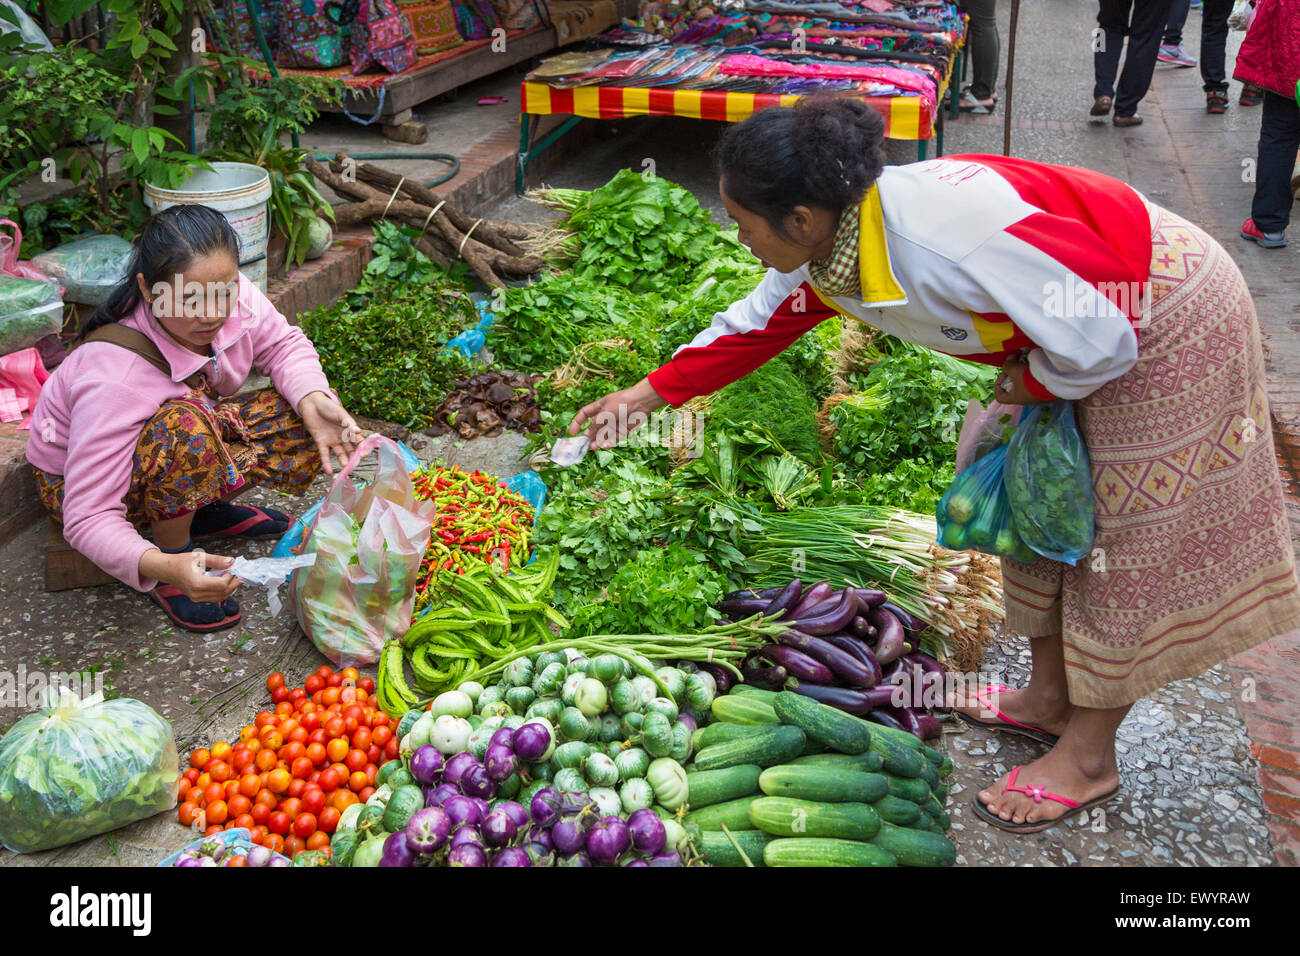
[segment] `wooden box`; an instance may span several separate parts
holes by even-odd
[[[89,559],[73,549],[64,538],[60,524],[51,520],[48,527],[45,545],[45,592],[51,592],[114,583],[116,579],[102,570]]]

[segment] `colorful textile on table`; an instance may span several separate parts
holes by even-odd
[[[128,518],[138,529],[152,522],[186,515],[248,484],[264,485],[296,495],[303,494],[321,467],[318,448],[299,417],[274,388],[238,394],[214,406],[198,397],[165,403],[143,429],[136,445],[129,490],[124,499]],[[57,521],[63,522],[64,477],[32,467],[41,501]]]
[[[229,35],[230,53],[261,61],[263,56],[244,0],[227,0],[219,6],[214,6],[214,13]],[[282,0],[267,0],[257,4],[261,29],[268,46],[273,54],[278,51]]]
[[[1063,633],[1070,702],[1094,709],[1127,705],[1168,682],[1194,676],[1245,649],[1300,628],[1300,594],[1271,429],[1261,339],[1250,294],[1231,256],[1204,231],[1166,210],[1152,207],[1151,310],[1140,334],[1137,365],[1076,404],[1079,425],[1087,441],[1095,488],[1096,534],[1093,552],[1073,568],[1044,558],[1030,565],[1002,560],[1008,629],[1031,638]]]
[[[820,61],[813,63],[796,63],[754,54],[737,54],[726,57],[718,70],[724,74],[767,76],[790,76],[826,79],[834,78],[867,79],[890,83],[902,89],[921,94],[933,102],[938,100],[937,86],[934,80],[918,71],[880,64]]]
[[[314,70],[338,67],[346,61],[343,21],[339,19],[337,3],[327,4],[322,0],[283,0],[281,8],[280,37],[280,61],[287,67]]]
[[[416,54],[421,57],[453,49],[462,45],[464,41],[456,29],[456,18],[450,0],[398,0],[398,5],[408,21],[415,43]]]
[[[490,0],[452,0],[459,34],[466,40],[475,40],[487,38],[499,25]]]
[[[834,248],[830,256],[825,259],[809,261],[809,269],[813,285],[824,294],[835,296],[861,296],[861,285],[859,263],[860,218],[858,203],[846,207],[842,212],[834,241]]]
[[[393,0],[362,0],[352,25],[349,53],[353,74],[364,73],[371,65],[378,65],[392,74],[407,70],[416,60],[415,42],[405,17]]]

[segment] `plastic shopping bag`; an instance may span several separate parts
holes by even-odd
[[[936,511],[939,545],[954,550],[974,550],[991,555],[1010,558],[1026,563],[1034,562],[1038,556],[1021,541],[1011,509],[1004,477],[1008,446],[999,444],[992,451],[958,474],[939,501]]]
[[[316,553],[315,565],[294,571],[288,591],[300,624],[315,646],[337,666],[361,666],[375,661],[387,640],[400,638],[410,626],[415,587],[422,558],[428,546],[436,505],[415,499],[413,484],[397,443],[378,434],[364,439],[325,497],[304,542],[303,554]],[[378,449],[379,465],[375,480],[360,488],[347,479],[361,458]]]
[[[1017,528],[1024,542],[1039,555],[1073,565],[1091,549],[1094,535],[1094,491],[1087,447],[1076,425],[1073,406],[1069,401],[1059,399],[1048,404],[1029,407],[1007,448],[1005,482]]]
[[[1008,405],[993,400],[986,409],[977,399],[970,399],[957,443],[955,470],[958,475],[976,461],[986,455],[999,445],[1006,443],[1014,429],[1022,410],[1022,406]]]
[[[91,235],[64,244],[33,257],[32,264],[63,284],[65,301],[95,306],[102,304],[126,275],[133,250],[131,242],[114,235]]]
[[[100,693],[82,699],[66,687],[46,687],[43,709],[20,720],[0,740],[0,843],[16,852],[32,852],[70,844],[173,808],[176,802],[177,754],[170,724],[144,703],[124,697],[105,701]]]

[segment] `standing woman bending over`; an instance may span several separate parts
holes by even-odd
[[[295,494],[303,493],[322,466],[331,473],[330,452],[344,462],[358,436],[356,423],[333,397],[312,344],[238,270],[238,237],[222,214],[202,205],[178,205],[152,216],[140,233],[127,277],[87,323],[74,350],[44,385],[34,413],[27,454],[42,500],[72,546],[111,575],[152,597],[177,626],[202,633],[232,626],[240,619],[239,604],[231,597],[239,582],[230,575],[207,576],[204,569],[229,567],[232,558],[193,553],[196,537],[269,537],[284,534],[291,519],[281,511],[235,505],[230,499],[257,483]],[[236,395],[254,367],[270,377],[275,387]]]
[[[1196,675],[1244,649],[1300,627],[1300,597],[1269,423],[1260,335],[1251,298],[1231,257],[1201,229],[1149,201],[1122,182],[1091,171],[995,156],[959,155],[903,166],[883,167],[881,119],[853,98],[830,98],[762,111],[726,131],[718,153],[721,197],[746,244],[769,270],[754,292],[714,317],[712,325],[639,384],[582,408],[571,427],[607,448],[609,423],[715,391],[764,364],[817,324],[838,314],[956,357],[999,366],[997,397],[1009,405],[1071,400],[1090,453],[1100,562],[1002,561],[1008,628],[1032,643],[1032,678],[1023,690],[990,689],[953,702],[959,713],[996,731],[1026,732],[1052,747],[1044,756],[991,783],[976,799],[976,812],[994,826],[1017,832],[1040,830],[1117,794],[1116,730],[1135,701],[1171,681]],[[1144,314],[1137,292],[1148,280],[1151,305]]]

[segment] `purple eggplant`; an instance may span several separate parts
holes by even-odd
[[[413,865],[416,854],[412,847],[408,844],[407,836],[404,831],[399,831],[389,835],[385,841],[378,867],[409,867]]]
[[[850,635],[835,635],[824,639],[855,658],[869,671],[869,675],[864,678],[865,682],[859,686],[868,687],[874,687],[879,682],[880,668],[871,651],[863,642]]]
[[[898,618],[886,608],[873,608],[868,615],[868,622],[878,630],[879,636],[875,650],[876,657],[882,666],[890,663],[902,656],[906,643],[904,630]]]
[[[927,622],[920,620],[905,610],[890,602],[886,602],[879,605],[882,609],[889,611],[899,622],[909,639],[919,635],[928,626]]]
[[[792,609],[799,600],[803,590],[802,580],[796,578],[789,582],[778,596],[772,600],[762,612],[765,617],[782,616]]]
[[[575,820],[559,820],[551,829],[552,842],[556,851],[565,855],[571,854],[580,850],[585,846],[585,831]]]
[[[735,600],[747,598],[751,598],[764,599],[769,601],[778,596],[784,587],[770,587],[761,589],[741,589],[730,593],[725,596],[724,600]]]
[[[741,620],[762,612],[772,603],[772,599],[756,598],[725,599],[716,605],[716,609],[726,617],[732,620]]]
[[[946,677],[946,670],[937,660],[928,654],[918,650],[912,652],[907,655],[908,659],[920,667],[925,674],[936,674],[942,679]]]
[[[860,608],[860,612],[864,617],[867,610],[882,605],[886,600],[885,592],[879,590],[863,588],[856,588],[855,590],[858,596]]]
[[[431,853],[440,848],[449,838],[451,830],[451,819],[441,807],[426,807],[413,815],[407,825],[405,831],[409,847],[417,853]]]
[[[666,842],[666,830],[663,823],[654,810],[643,808],[635,811],[627,818],[632,848],[637,852],[652,855],[662,852]]]
[[[814,637],[795,630],[787,630],[777,638],[782,644],[796,649],[828,667],[838,680],[852,687],[869,687],[874,685],[875,677],[873,668],[846,651],[819,637]],[[832,682],[809,676],[805,678],[822,683]]]
[[[586,851],[594,863],[612,865],[631,846],[631,832],[627,824],[618,816],[607,816],[601,818],[586,834]]]
[[[485,818],[481,827],[481,831],[484,842],[491,846],[498,847],[505,846],[514,840],[518,832],[518,826],[509,814],[500,807],[489,812]]]
[[[807,609],[829,598],[832,593],[832,589],[828,581],[822,580],[805,590],[801,598],[791,609],[787,616],[789,618],[796,618],[801,614],[805,613]]]
[[[839,602],[830,611],[815,617],[801,616],[789,623],[791,627],[806,634],[815,636],[840,632],[847,626],[859,609],[856,594],[851,588],[842,592]]]
[[[847,629],[849,633],[855,637],[864,638],[867,636],[870,629],[870,625],[865,617],[860,613],[853,617],[849,624]]]
[[[444,763],[443,754],[431,745],[422,745],[412,754],[409,764],[409,772],[418,783],[428,785],[437,785],[441,777]]]
[[[482,847],[472,843],[464,843],[453,848],[448,855],[447,864],[452,867],[488,867],[487,855]]]
[[[552,739],[551,731],[545,726],[536,722],[530,722],[525,724],[516,730],[514,735],[513,746],[516,756],[523,760],[534,762],[538,761],[550,746]]]
[[[883,665],[882,683],[889,685],[897,684],[901,680],[905,678],[909,665],[907,661],[900,657],[887,665]]]
[[[456,828],[452,834],[450,841],[450,847],[453,849],[465,843],[469,843],[481,847],[483,846],[482,838],[478,827],[470,825],[463,825]]]
[[[894,716],[892,712],[881,709],[877,709],[870,712],[865,715],[867,719],[895,730],[906,731],[906,729],[900,721]]]
[[[708,673],[714,678],[718,696],[726,694],[736,682],[735,676],[730,670],[719,665],[704,663],[699,664],[699,669]]]
[[[828,598],[812,606],[801,612],[801,616],[805,619],[819,617],[823,616],[837,608],[842,598],[842,592],[835,592]]]
[[[529,854],[521,847],[507,847],[497,851],[492,860],[491,867],[532,867],[532,860]]]
[[[779,665],[765,668],[754,656],[743,661],[741,669],[745,684],[765,689],[780,689],[784,684],[788,676],[787,670]]]
[[[788,674],[798,679],[829,685],[836,677],[828,666],[799,650],[784,644],[774,644],[758,648],[759,655],[785,668]]]
[[[934,715],[927,713],[917,713],[916,716],[919,726],[921,739],[928,740],[942,735],[942,723]]]
[[[831,687],[807,682],[793,681],[787,686],[790,690],[851,714],[866,715],[871,712],[872,706],[866,694],[861,691],[837,687]]]
[[[923,740],[923,732],[917,712],[911,708],[897,708],[891,713],[896,713],[900,722],[905,730]]]

